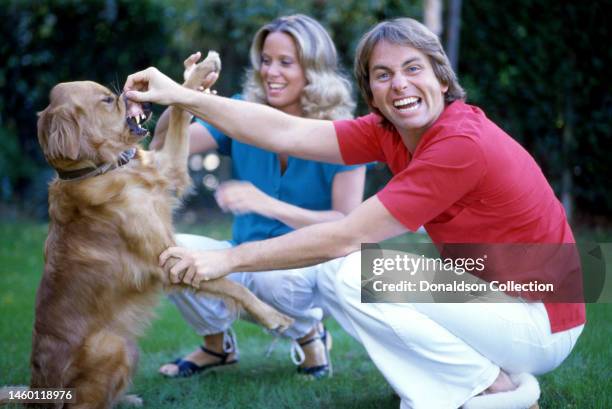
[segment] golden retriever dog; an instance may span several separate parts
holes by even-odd
[[[148,132],[139,125],[150,115],[149,108],[130,102],[97,83],[84,81],[57,84],[50,92],[50,105],[38,115],[38,138],[47,161],[59,173],[49,186],[49,231],[45,246],[45,268],[37,294],[31,358],[31,388],[74,388],[76,402],[40,405],[58,408],[110,408],[121,402],[139,404],[139,397],[125,394],[136,366],[138,354],[136,340],[146,327],[163,287],[170,288],[158,263],[159,254],[168,247],[175,245],[171,213],[190,183],[187,167],[189,114],[173,107],[165,145],[161,151],[143,151],[137,144]],[[283,330],[293,321],[261,301],[245,288],[229,280],[221,279],[202,284],[201,292],[221,297],[242,308],[267,328]],[[221,68],[217,53],[211,53],[196,68],[184,85],[196,89],[208,74]]]

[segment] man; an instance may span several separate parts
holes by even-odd
[[[380,23],[362,37],[356,53],[355,71],[360,88],[373,113],[357,119],[334,122],[290,117],[265,107],[187,91],[153,68],[129,76],[125,88],[129,99],[178,105],[213,123],[235,139],[275,151],[309,159],[339,163],[363,163],[376,160],[387,162],[395,177],[384,188],[343,219],[304,228],[281,237],[217,252],[196,252],[181,248],[170,248],[160,255],[160,265],[172,256],[182,259],[170,271],[170,279],[198,286],[201,281],[218,278],[234,271],[255,271],[311,265],[339,257],[320,266],[317,283],[325,303],[341,326],[364,345],[373,361],[402,399],[402,408],[466,408],[483,398],[473,396],[484,392],[494,408],[528,407],[536,403],[539,393],[535,378],[508,374],[543,373],[554,369],[568,356],[585,324],[584,305],[540,302],[496,304],[361,303],[359,253],[340,258],[358,250],[362,242],[378,242],[424,226],[435,243],[574,243],[574,239],[563,209],[533,158],[477,108],[463,103],[465,95],[436,36],[415,20],[403,18]],[[535,390],[529,390],[529,382],[536,382]]]

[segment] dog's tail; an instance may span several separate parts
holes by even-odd
[[[15,403],[18,399],[14,395],[20,392],[25,392],[29,390],[29,387],[21,385],[22,386],[12,386],[0,387],[0,405],[11,403]]]

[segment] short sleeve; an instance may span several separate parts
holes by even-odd
[[[386,186],[376,195],[391,214],[400,222],[410,230],[415,231],[421,226],[427,223],[442,213],[476,187],[486,172],[486,164],[484,155],[480,146],[468,136],[449,136],[433,143],[415,157],[404,170],[396,174]]]
[[[216,128],[201,119],[196,117],[194,121],[206,128],[216,142],[218,147],[219,154],[230,156],[231,154],[231,148],[232,140],[226,135]]]
[[[333,122],[335,129],[342,157],[345,164],[358,164],[379,161],[384,161],[384,154],[379,142],[379,133],[383,132],[379,117],[373,114],[369,114],[355,119],[345,120],[337,120]]]
[[[324,164],[324,168],[326,175],[326,179],[332,182],[335,176],[340,173],[350,171],[359,168],[365,165],[348,165],[328,164]]]

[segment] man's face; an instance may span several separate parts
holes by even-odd
[[[444,93],[449,87],[440,83],[436,77],[427,56],[418,50],[409,46],[395,44],[383,41],[375,46],[369,61],[369,81],[373,96],[372,105],[378,109],[396,128],[402,136],[418,139],[434,122],[440,115],[444,109]]]

